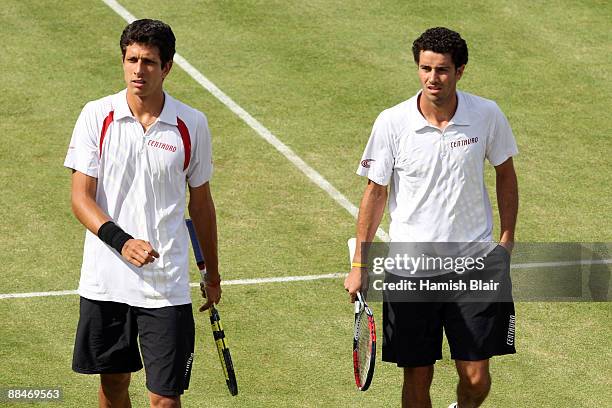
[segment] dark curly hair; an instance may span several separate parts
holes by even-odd
[[[161,66],[165,67],[167,63],[173,59],[175,52],[175,37],[170,26],[158,20],[146,19],[140,19],[129,24],[124,30],[121,36],[120,43],[120,47],[122,52],[123,58],[125,58],[126,50],[128,46],[135,43],[144,44],[151,46],[156,46],[159,50],[161,62]]]
[[[428,29],[413,42],[412,50],[415,63],[418,65],[421,51],[432,51],[436,53],[446,54],[450,54],[456,68],[468,63],[468,50],[466,42],[461,37],[458,33],[442,26]]]

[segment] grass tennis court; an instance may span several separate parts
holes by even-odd
[[[120,0],[121,4],[138,17],[160,18],[171,25],[177,37],[177,51],[357,205],[365,182],[354,173],[377,113],[415,94],[418,86],[409,46],[414,38],[429,26],[445,25],[460,32],[470,46],[470,61],[459,88],[497,101],[511,122],[521,152],[515,160],[521,195],[517,240],[524,241],[612,241],[610,222],[612,127],[608,119],[612,100],[612,44],[609,27],[612,5],[605,1],[475,2],[463,6],[453,2],[353,1],[148,1]],[[69,173],[62,165],[74,123],[85,102],[123,89],[118,38],[126,22],[100,0],[70,0],[59,2],[3,0],[0,10],[2,92],[0,98],[0,257],[4,278],[0,284],[1,294],[75,289],[78,283],[84,230],[70,212]],[[401,371],[379,361],[371,389],[360,394],[354,386],[351,357],[352,310],[339,278],[312,281],[226,286],[220,307],[238,375],[240,394],[231,398],[224,385],[205,313],[197,316],[196,357],[189,391],[183,397],[184,406],[253,407],[398,407]],[[243,122],[175,65],[165,85],[167,92],[207,114],[213,136],[215,171],[211,185],[218,214],[221,272],[225,280],[322,274],[347,271],[346,239],[353,235],[355,219]],[[612,405],[612,305],[608,303],[517,303],[517,355],[493,359],[493,390],[484,407],[600,407]],[[98,377],[73,374],[70,368],[79,297],[72,296],[0,299],[0,386],[62,386],[65,407],[94,406]],[[447,353],[437,367],[431,396],[435,407],[445,407],[454,400],[455,372]],[[146,406],[144,376],[140,373],[132,379],[133,406]],[[382,323],[380,303],[373,303],[378,323]],[[491,192],[494,180],[492,168],[487,177]]]

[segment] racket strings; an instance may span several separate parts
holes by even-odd
[[[372,341],[370,333],[370,322],[367,313],[361,312],[359,314],[358,331],[359,329],[358,338],[358,342],[357,349],[360,380],[362,384],[365,382],[369,368],[371,359]]]

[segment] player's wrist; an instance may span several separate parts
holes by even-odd
[[[211,274],[207,272],[204,276],[204,282],[207,287],[216,287],[220,286],[221,281],[221,277],[219,273],[213,274]]]
[[[514,242],[514,231],[511,229],[503,229],[502,227],[502,232],[500,233],[500,237],[499,241],[502,242]]]
[[[119,254],[122,254],[123,247],[130,239],[134,239],[131,235],[127,233],[113,222],[112,221],[108,221],[98,228],[97,236],[104,242],[108,245],[115,249]]]
[[[351,267],[349,275],[358,275],[360,276],[368,273],[368,272],[367,268],[353,267]]]
[[[352,262],[351,265],[352,268],[367,269],[368,267],[368,265],[364,263],[356,262]]]

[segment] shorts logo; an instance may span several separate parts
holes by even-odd
[[[194,357],[194,353],[191,353],[187,361],[186,366],[184,378],[185,378],[186,382],[188,382],[189,377],[190,379],[191,369]]]
[[[365,168],[370,168],[370,163],[376,160],[374,159],[365,159],[361,161],[361,166]]]
[[[510,315],[506,342],[507,345],[512,346],[514,345],[515,335],[515,315]]]

